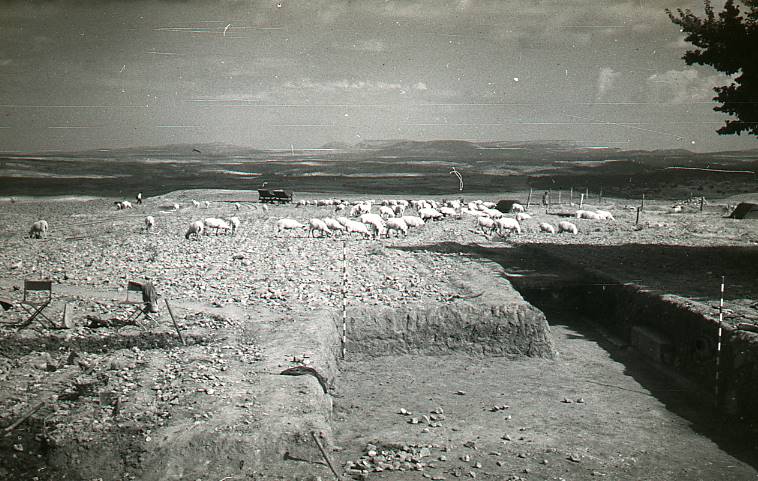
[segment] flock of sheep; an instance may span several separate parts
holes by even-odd
[[[479,200],[465,203],[461,200],[451,200],[439,202],[432,200],[400,200],[388,199],[378,203],[370,200],[349,202],[332,199],[310,201],[302,200],[295,204],[300,207],[311,206],[333,206],[336,214],[341,212],[347,215],[334,217],[312,218],[306,223],[290,218],[280,219],[276,224],[276,234],[294,230],[307,230],[307,236],[324,237],[337,233],[349,235],[357,234],[365,238],[373,238],[406,235],[410,229],[423,226],[426,222],[447,218],[462,219],[465,215],[476,219],[476,225],[483,234],[490,236],[497,234],[502,237],[515,233],[522,234],[521,223],[532,218],[521,204],[513,203],[510,213],[515,217],[509,217],[496,208],[496,204]],[[539,224],[540,232],[578,234],[577,224],[566,221],[560,221],[556,227],[545,222]],[[577,218],[597,220],[614,220],[612,213],[605,211],[578,210],[575,214]],[[414,209],[416,215],[409,215]]]
[[[407,235],[410,229],[423,227],[427,222],[446,218],[461,219],[466,216],[476,219],[475,227],[488,236],[498,235],[504,237],[513,233],[522,234],[522,223],[532,218],[521,204],[513,203],[510,211],[512,218],[497,209],[495,203],[478,200],[465,203],[461,200],[448,200],[439,202],[432,200],[409,200],[387,199],[378,203],[372,200],[363,200],[351,202],[333,199],[301,200],[295,206],[328,206],[343,214],[335,217],[311,218],[306,224],[290,218],[279,219],[276,223],[276,235],[293,230],[307,230],[307,236],[329,237],[337,233],[348,235],[356,234],[364,238],[374,238]],[[236,234],[241,222],[238,217],[233,216],[226,219],[211,217],[191,222],[185,233],[185,239],[198,238],[203,234]],[[563,220],[556,226],[546,222],[539,223],[540,232],[578,234],[577,224]],[[615,220],[609,211],[576,210],[576,218],[594,220]],[[45,219],[34,222],[29,232],[29,238],[42,238],[47,234],[49,227]],[[156,221],[154,216],[147,216],[144,220],[144,229],[149,232],[154,228]],[[118,210],[134,208],[129,201],[114,202]],[[211,203],[192,200],[193,207],[209,207]],[[177,211],[181,206],[173,203],[169,210]],[[239,203],[233,203],[238,211],[241,207]]]

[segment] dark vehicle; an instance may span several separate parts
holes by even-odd
[[[259,197],[259,202],[266,203],[291,203],[293,198],[293,193],[282,190],[274,190],[258,189]]]

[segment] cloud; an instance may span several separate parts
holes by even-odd
[[[384,52],[387,48],[385,42],[377,39],[369,39],[360,41],[353,45],[353,50],[361,51],[376,52]]]
[[[621,73],[615,71],[609,67],[605,67],[600,69],[597,82],[597,88],[596,99],[599,100],[603,99],[607,93],[613,86],[616,81],[621,75]]]
[[[359,91],[369,91],[408,90],[399,83],[391,83],[379,81],[378,82],[370,81],[349,81],[345,79],[330,81],[313,81],[307,78],[296,82],[292,81],[288,81],[283,84],[284,88],[288,89],[307,90],[322,92]]]
[[[702,77],[698,70],[692,69],[684,70],[669,70],[663,73],[657,73],[650,76],[646,79],[646,90],[650,101],[672,104],[680,104],[709,101],[715,96],[714,87],[729,84],[734,78],[721,74],[715,74]]]

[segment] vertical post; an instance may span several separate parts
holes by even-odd
[[[589,189],[588,186],[585,190],[585,198],[589,200]]]
[[[642,210],[644,209],[645,199],[645,195],[643,192],[642,196],[640,210]]]
[[[347,317],[346,313],[347,301],[347,273],[346,250],[346,241],[343,239],[343,246],[342,286],[342,326],[341,349],[341,358],[345,360],[346,354],[346,323]]]
[[[173,314],[171,307],[167,298],[164,298],[165,303],[167,307],[174,326],[180,340],[182,344],[186,346],[186,343],[181,333],[178,325]]]
[[[526,205],[526,209],[528,210],[530,205],[531,198],[532,196],[533,190],[534,189],[530,188]]]
[[[718,329],[717,346],[715,372],[715,383],[714,390],[715,400],[715,405],[718,406],[719,402],[719,384],[720,364],[720,360],[722,340],[723,311],[724,295],[724,289],[725,277],[722,276],[720,291],[719,318]]]
[[[638,225],[639,221],[640,214],[641,208],[639,207],[637,207],[636,212],[636,216],[635,225]]]
[[[550,206],[550,204],[551,200],[549,194],[546,199],[545,212],[547,214],[549,214]]]
[[[558,192],[558,205],[561,205],[562,202],[561,201],[562,192],[560,189]]]
[[[573,204],[573,185],[570,189],[570,204]]]
[[[582,208],[585,195],[585,194],[582,193],[580,198],[580,202],[579,206],[580,210]]]
[[[700,204],[699,208],[700,212],[702,212],[704,207],[704,196],[701,196],[700,200]]]
[[[598,204],[600,204],[602,203],[603,191],[602,186],[601,186],[599,191],[598,198]]]

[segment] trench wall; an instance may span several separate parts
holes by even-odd
[[[360,308],[349,310],[347,314],[348,338],[346,345],[349,355],[369,355],[376,356],[411,353],[436,355],[455,351],[502,356],[554,358],[554,348],[550,335],[548,324],[542,312],[526,302],[518,296],[518,300],[499,302],[489,299],[462,301],[440,306],[434,305],[409,309],[375,308]]]
[[[640,351],[654,362],[668,368],[707,393],[715,393],[718,320],[704,312],[703,306],[677,296],[661,295],[633,285],[622,285],[597,273],[585,272],[581,282],[562,283],[558,278],[538,286],[514,278],[513,285],[532,303],[548,311],[556,308],[573,311],[599,323]],[[755,408],[755,401],[758,397],[758,334],[724,327],[720,364],[718,405],[721,411],[732,417],[746,421],[758,427],[758,412]]]

